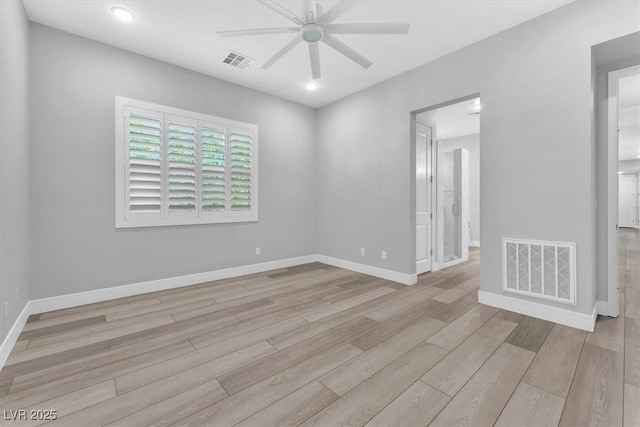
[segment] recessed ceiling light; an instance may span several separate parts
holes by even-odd
[[[128,22],[130,22],[135,20],[135,16],[132,12],[125,8],[119,6],[115,6],[111,8],[111,12],[118,18],[123,21]]]
[[[619,170],[618,175],[622,175],[623,173],[624,172],[620,171]]]
[[[307,90],[313,91],[317,89],[318,89],[319,86],[317,82],[313,81],[312,81],[305,83],[305,88],[306,86]]]

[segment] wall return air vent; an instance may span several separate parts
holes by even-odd
[[[504,238],[503,243],[503,291],[569,304],[576,305],[576,268],[575,255],[576,247],[575,243],[564,243]]]

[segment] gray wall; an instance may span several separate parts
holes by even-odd
[[[608,226],[612,214],[611,224],[617,223],[618,205],[614,202],[612,207],[608,207],[609,193],[609,187],[617,188],[617,182],[609,184],[607,174],[609,158],[608,129],[608,72],[624,68],[640,63],[640,33],[636,33],[605,42],[593,47],[592,52],[593,88],[595,123],[595,154],[596,182],[595,186],[597,205],[597,213],[595,230],[596,236],[596,258],[594,264],[596,271],[596,298],[600,301],[608,301],[608,267],[607,250],[609,234],[608,229],[615,230],[614,226]],[[618,194],[614,191],[616,199]]]
[[[29,86],[29,23],[21,1],[0,1],[0,342],[4,339],[29,298],[30,239],[29,218]],[[4,302],[8,302],[8,309],[5,314]]]
[[[299,256],[315,253],[315,179],[316,111],[310,108],[145,57],[36,24],[31,25],[32,93],[32,245],[33,249],[32,298],[40,298]],[[116,230],[114,218],[114,115],[116,95],[124,96],[260,125],[259,223],[247,223]],[[255,246],[261,246],[262,256],[255,256]]]
[[[479,158],[480,154],[479,139],[479,134],[472,134],[440,141],[442,149],[449,150],[460,148],[466,149],[469,153],[469,199],[470,209],[469,213],[470,229],[470,240],[480,242],[480,163]]]
[[[480,212],[482,243],[481,290],[501,294],[501,238],[510,237],[575,242],[577,247],[578,312],[591,313],[594,306],[595,216],[594,152],[592,143],[591,45],[640,30],[639,2],[575,2],[554,11],[322,108],[318,116],[319,141],[318,154],[318,253],[408,273],[415,272],[414,216],[414,161],[410,147],[410,112],[477,93],[482,97],[480,160],[483,201]],[[359,258],[358,249],[363,246],[370,248],[371,257]],[[380,261],[379,250],[388,250],[388,261]]]
[[[636,172],[640,171],[640,160],[622,160],[624,161],[619,161],[619,166],[618,170],[622,172]]]

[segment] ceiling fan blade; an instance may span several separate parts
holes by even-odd
[[[322,41],[337,51],[360,65],[366,69],[370,67],[373,63],[368,59],[353,49],[334,37],[328,34],[325,34]]]
[[[365,23],[361,24],[333,24],[327,25],[324,29],[325,33],[334,34],[407,34],[409,30],[410,24],[380,23]]]
[[[334,21],[361,2],[363,0],[342,0],[334,6],[325,12],[318,20],[320,24],[325,25],[332,23]]]
[[[305,19],[310,21],[313,22],[317,22],[318,15],[317,12],[317,1],[315,0],[304,0],[305,10]]]
[[[255,29],[239,30],[223,31],[219,31],[218,34],[222,37],[244,36],[249,35],[275,34],[286,33],[294,33],[299,31],[299,27],[280,27],[278,28],[271,28]]]
[[[298,25],[303,25],[307,22],[292,12],[272,0],[255,0],[282,16],[288,19]]]
[[[322,76],[321,75],[320,58],[319,53],[319,43],[315,42],[308,43],[311,64],[312,76],[313,80],[318,79]]]
[[[273,65],[276,62],[283,56],[291,50],[303,40],[302,34],[298,34],[295,38],[288,43],[272,57],[266,62],[261,66],[261,69],[267,69]]]

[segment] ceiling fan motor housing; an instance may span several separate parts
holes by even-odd
[[[334,24],[333,22],[361,2],[363,0],[340,0],[324,13],[315,0],[304,0],[306,20],[272,0],[255,0],[273,11],[294,23],[295,27],[262,28],[245,30],[220,31],[217,33],[224,37],[268,34],[295,33],[295,38],[290,41],[262,65],[261,69],[266,70],[304,40],[308,43],[312,74],[314,80],[321,77],[319,46],[318,42],[322,42],[356,63],[366,69],[374,63],[338,39],[333,36],[338,34],[407,34],[410,24],[380,23],[367,24],[359,23]]]
[[[301,28],[302,35],[304,40],[308,42],[317,42],[321,40],[324,35],[324,31],[321,25],[314,23],[309,23],[305,25]]]

